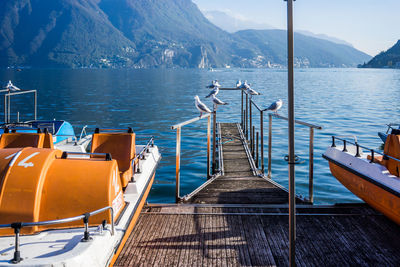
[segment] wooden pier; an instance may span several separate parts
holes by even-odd
[[[182,198],[182,202],[178,204],[149,204],[143,211],[134,230],[130,236],[114,266],[288,266],[289,253],[288,234],[288,194],[286,190],[271,180],[264,177],[254,167],[254,161],[249,154],[249,149],[239,124],[221,124],[222,156],[223,175],[213,177],[192,193]],[[296,255],[296,266],[398,266],[400,262],[400,227],[364,204],[332,205],[325,206],[308,204],[302,198],[297,198],[296,220],[297,224]]]

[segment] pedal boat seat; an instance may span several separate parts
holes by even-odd
[[[115,133],[100,133],[94,132],[92,139],[91,153],[110,153],[112,158],[116,160],[119,168],[121,184],[125,188],[131,179],[132,179],[134,172],[132,165],[133,161],[135,157],[135,135],[133,132],[123,133],[119,132]]]
[[[384,150],[384,154],[392,157],[398,159],[400,159],[400,135],[390,134],[389,134],[385,142]],[[374,156],[374,162],[382,165],[386,167],[390,173],[391,174],[400,177],[400,162],[397,161],[390,158],[385,159],[385,157],[381,156]],[[371,156],[369,155],[366,157],[370,160],[371,160]]]
[[[43,148],[47,148],[54,149],[52,136],[46,129],[44,133],[39,132],[37,133],[24,133],[10,132],[12,133],[7,132],[3,133],[0,138],[0,149],[7,148],[21,148],[26,147]]]

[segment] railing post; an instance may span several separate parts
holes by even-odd
[[[243,102],[243,90],[241,90],[241,126],[243,130],[244,127],[244,117]]]
[[[177,133],[176,140],[176,191],[175,195],[176,203],[178,203],[180,198],[180,160],[181,142],[181,127],[179,127],[175,130],[177,130],[176,135]]]
[[[250,146],[252,149],[253,145],[253,135],[252,128],[253,130],[252,123],[252,101],[250,97],[249,104],[249,117],[250,125],[249,123],[250,129]]]
[[[210,116],[206,119],[208,119],[207,124],[207,179],[209,179],[211,177],[210,172],[210,153],[211,141],[210,143],[211,135],[211,116]]]
[[[268,151],[268,170],[267,177],[271,179],[271,174],[272,152],[272,114],[269,114],[269,128]]]
[[[15,245],[14,256],[11,262],[15,264],[20,262],[22,259],[20,255],[19,244],[19,238],[20,230],[22,227],[22,223],[20,222],[16,222],[18,223],[12,223],[11,226],[14,230],[15,236]]]
[[[87,213],[83,214],[84,216],[83,220],[85,229],[84,234],[84,236],[82,240],[80,241],[84,242],[88,242],[93,239],[90,237],[88,225],[90,214],[91,213]]]
[[[313,164],[314,154],[314,130],[311,126],[310,128],[310,133],[309,156],[309,200],[312,204],[313,202],[313,170],[314,162]]]
[[[259,165],[259,132],[257,132],[256,135],[256,166],[258,169]]]
[[[214,106],[213,115],[213,142],[212,147],[213,145],[212,152],[212,174],[215,174],[216,170],[216,109]]]
[[[36,121],[37,119],[37,91],[34,91],[34,117]]]
[[[8,95],[8,115],[7,122],[10,123],[11,122],[11,118],[10,120],[11,116],[10,115],[11,111],[10,104],[11,106],[10,100],[11,102],[10,98],[11,100],[11,95]]]
[[[248,114],[249,116],[248,111],[248,94],[246,94],[246,115],[245,119],[246,123],[246,130],[245,128],[246,139],[248,139]]]
[[[4,98],[4,122],[7,123],[7,96],[5,93]]]
[[[251,147],[251,151],[253,159],[255,159],[255,126],[252,126],[252,134],[251,139],[252,137]]]
[[[263,116],[263,111],[260,111],[260,121],[261,137],[261,163],[262,173],[264,174],[265,167],[264,164],[264,137]]]

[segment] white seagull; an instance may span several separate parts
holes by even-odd
[[[245,89],[249,88],[251,84],[248,84],[246,79],[242,84],[240,88]]]
[[[250,97],[254,95],[260,95],[260,93],[256,91],[249,86],[247,84],[246,90],[247,94],[251,96]]]
[[[211,84],[205,87],[208,88],[213,89],[214,88],[221,87],[221,86],[218,81],[219,80],[213,80]]]
[[[238,80],[236,83],[236,88],[243,88],[241,87],[242,85],[242,84],[241,80]]]
[[[201,117],[203,112],[207,113],[211,113],[211,111],[205,104],[201,102],[198,96],[197,95],[193,98],[195,99],[195,104],[196,108],[200,111],[200,117]]]
[[[9,81],[5,87],[5,89],[9,90],[10,91],[17,91],[21,90],[21,89],[12,84],[11,80],[9,80]]]
[[[219,89],[220,88],[216,87],[212,90],[211,91],[205,98],[208,98],[213,95],[217,95],[219,93]]]
[[[229,103],[224,102],[219,99],[214,95],[212,95],[212,100],[214,104],[218,106],[219,105],[226,105]]]
[[[264,111],[270,110],[276,113],[274,114],[277,114],[277,111],[282,107],[283,103],[284,102],[280,99],[276,101],[271,104],[268,108],[264,109]]]

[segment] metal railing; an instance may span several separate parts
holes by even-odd
[[[356,147],[356,150],[355,157],[361,157],[361,156],[360,152],[362,152],[364,152],[359,150],[362,149],[368,150],[371,154],[370,164],[371,163],[373,163],[375,159],[375,154],[377,154],[382,155],[384,159],[390,159],[400,162],[400,159],[395,158],[386,154],[383,152],[378,151],[359,144],[358,143],[357,141],[353,142],[347,140],[343,138],[336,136],[332,136],[332,142],[331,147],[336,147],[336,140],[339,140],[343,142],[343,147],[342,152],[348,152],[347,145],[350,144]]]
[[[245,91],[242,91],[242,101],[241,108],[242,106],[241,116],[242,120],[241,123],[245,138],[248,140],[252,157],[256,164],[256,167],[260,169],[262,176],[265,172],[264,153],[264,117],[266,109],[263,109],[249,97]],[[308,173],[309,183],[308,202],[313,203],[314,158],[314,129],[321,130],[321,126],[316,125],[298,120],[295,120],[295,123],[309,128],[309,175]],[[268,113],[268,161],[267,178],[272,179],[272,118],[274,117],[279,119],[288,120],[288,118],[278,114]],[[259,131],[257,131],[253,120],[254,114],[254,107],[258,111],[259,117]]]
[[[115,235],[114,216],[114,211],[111,205],[103,208],[87,213],[78,216],[67,218],[62,219],[45,221],[37,222],[31,222],[27,223],[23,222],[14,222],[10,224],[4,224],[0,225],[0,229],[3,228],[13,228],[15,236],[14,255],[13,259],[11,259],[11,263],[18,263],[22,260],[21,253],[19,248],[20,244],[20,232],[23,227],[29,227],[49,225],[53,225],[58,224],[67,223],[83,219],[84,227],[85,228],[84,232],[84,236],[81,241],[84,242],[89,242],[91,239],[89,231],[89,217],[101,213],[105,211],[110,210],[111,214],[111,235]],[[103,221],[102,225],[104,226],[105,222]]]
[[[145,153],[149,153],[150,152],[149,148],[152,147],[154,147],[154,136],[151,136],[147,143],[146,144],[141,150],[138,154],[137,153],[131,163],[133,168],[136,173],[140,173],[141,172],[140,167],[140,160],[145,160]],[[137,164],[136,162],[137,160]],[[132,178],[133,180],[133,177]]]
[[[11,119],[11,97],[15,95],[18,95],[32,93],[34,94],[34,120],[38,119],[37,118],[37,90],[23,90],[15,92],[11,92],[8,90],[0,90],[0,92],[9,92],[5,94],[4,95],[4,121],[5,123],[9,123]],[[17,119],[19,122],[19,111],[18,114],[18,119]]]
[[[181,148],[181,137],[182,127],[205,118],[209,119],[208,120],[207,125],[207,176],[208,180],[211,177],[210,172],[210,152],[211,118],[211,114],[209,113],[183,122],[172,126],[171,129],[176,131],[176,184],[175,199],[177,204],[180,200],[180,170]],[[216,143],[215,138],[216,134],[215,133],[216,129],[214,127],[214,133],[213,148],[214,152]],[[213,170],[215,167],[215,155],[213,152]],[[215,113],[215,111],[212,112]]]

